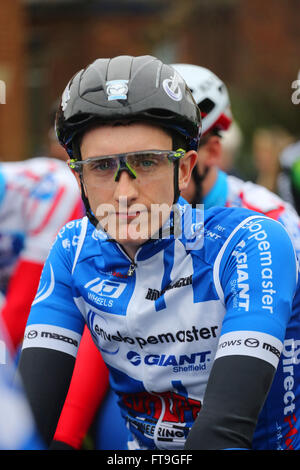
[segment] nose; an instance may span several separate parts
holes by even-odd
[[[138,195],[138,189],[137,180],[133,178],[127,171],[121,171],[118,181],[114,182],[115,186],[114,197],[116,201],[121,202],[119,201],[127,197],[127,201],[129,204],[137,199]]]

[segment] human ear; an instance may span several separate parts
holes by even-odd
[[[186,189],[189,183],[191,177],[192,171],[196,163],[197,159],[197,155],[196,151],[192,150],[192,151],[187,152],[184,156],[180,161],[179,166],[179,174],[178,181],[179,189],[180,191]]]
[[[220,137],[214,135],[209,138],[209,139],[205,145],[206,151],[206,158],[205,165],[208,167],[216,166],[220,166],[222,154],[222,147]]]

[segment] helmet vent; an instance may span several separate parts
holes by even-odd
[[[211,100],[209,98],[205,98],[205,99],[198,103],[198,105],[200,109],[201,113],[209,114],[214,108],[215,107],[215,103]]]
[[[83,91],[81,95],[81,97],[83,97],[87,94],[91,92],[93,93],[96,92],[101,91],[103,90],[103,86],[101,84],[100,86],[93,88],[88,88]]]

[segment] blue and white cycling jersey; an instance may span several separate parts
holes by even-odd
[[[85,323],[110,370],[112,388],[118,393],[121,410],[131,434],[129,448],[182,449],[188,432],[201,408],[208,378],[215,358],[227,355],[245,355],[261,359],[278,368],[272,388],[259,418],[253,443],[255,448],[273,449],[282,448],[300,448],[299,429],[299,385],[297,363],[300,324],[296,312],[292,312],[292,304],[297,282],[297,264],[294,249],[285,229],[280,223],[247,209],[215,208],[205,211],[204,224],[197,223],[197,212],[181,199],[177,205],[182,223],[192,228],[189,234],[184,229],[178,237],[173,235],[144,243],[136,253],[134,271],[131,261],[118,243],[110,241],[101,230],[97,230],[86,218],[68,223],[60,232],[45,264],[38,291],[28,320],[23,347],[41,347],[54,349],[76,356],[77,350]]]
[[[59,230],[66,222],[82,215],[80,211],[81,200],[74,176],[63,161],[52,158],[40,157],[28,159],[24,161],[1,162],[0,169],[0,291],[5,295],[11,278],[15,271],[18,261],[24,260],[31,263],[44,263],[51,245]]]

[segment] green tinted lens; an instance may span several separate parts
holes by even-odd
[[[300,159],[293,164],[293,165],[291,169],[291,179],[294,186],[297,190],[300,190]]]
[[[167,151],[166,153],[156,154],[152,153],[134,154],[127,156],[126,160],[129,165],[137,174],[142,173],[151,173],[159,171],[163,167],[169,164],[168,156],[169,154]]]
[[[117,170],[119,162],[118,158],[108,157],[109,158],[93,159],[83,162],[82,168],[82,172],[83,178],[87,184],[93,187],[99,187],[107,183],[111,182]]]
[[[117,158],[110,157],[110,158],[101,159],[93,161],[90,162],[87,166],[88,170],[91,172],[99,174],[104,174],[109,172],[114,171],[117,169],[119,161]]]

